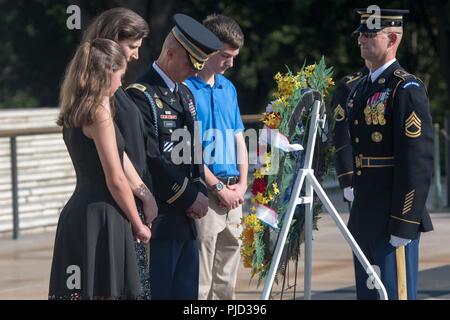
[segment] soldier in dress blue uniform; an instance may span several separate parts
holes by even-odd
[[[403,32],[403,16],[409,12],[405,10],[382,10],[375,15],[364,9],[356,9],[361,18],[360,26],[356,30],[362,58],[370,62],[370,73],[362,78],[349,95],[347,103],[349,128],[354,158],[354,169],[353,184],[355,195],[348,225],[350,230],[371,264],[379,267],[381,279],[387,290],[389,299],[415,299],[417,290],[418,262],[418,250],[420,233],[433,230],[432,222],[426,208],[426,200],[431,182],[433,161],[433,146],[432,123],[428,98],[424,85],[418,78],[401,68],[395,57]],[[377,292],[359,262],[354,258],[357,295],[358,299],[377,299]]]
[[[153,177],[154,193],[157,199],[159,213],[152,226],[152,241],[150,245],[150,274],[152,290],[152,299],[198,299],[199,260],[194,219],[202,218],[208,210],[208,202],[206,186],[204,180],[201,145],[196,147],[196,151],[200,147],[200,154],[194,154],[194,123],[196,116],[194,99],[188,88],[182,83],[187,77],[196,75],[210,55],[223,48],[220,40],[201,24],[188,16],[177,13],[174,17],[175,26],[166,38],[159,57],[137,82],[128,87],[127,91],[142,113],[145,125],[146,151],[149,169]],[[183,129],[186,134],[181,141],[172,141],[172,133],[178,129]],[[174,152],[180,148],[184,151]],[[186,147],[189,154],[185,155]],[[177,155],[182,158],[177,160]]]
[[[353,170],[353,157],[349,132],[347,117],[348,111],[346,101],[352,89],[359,81],[362,77],[368,73],[368,68],[365,67],[359,71],[346,76],[338,82],[331,101],[331,109],[335,121],[333,131],[333,144],[335,148],[334,159],[336,172],[340,188],[343,189],[344,201],[350,203],[354,200],[352,184]]]

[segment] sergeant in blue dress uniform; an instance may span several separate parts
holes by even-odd
[[[387,290],[389,299],[415,299],[417,290],[419,233],[433,230],[432,222],[426,208],[426,200],[431,182],[433,162],[433,146],[432,123],[428,98],[424,85],[418,78],[401,68],[395,57],[403,32],[403,17],[409,11],[381,9],[379,13],[372,14],[365,9],[356,9],[361,18],[361,24],[356,30],[362,58],[370,62],[370,73],[362,78],[349,95],[347,103],[349,127],[354,159],[354,169],[353,184],[355,195],[348,225],[350,230],[371,264],[379,267],[381,279]],[[377,291],[358,261],[354,258],[357,295],[358,299],[377,299]]]
[[[194,219],[202,218],[208,210],[207,190],[204,180],[201,146],[201,140],[196,150],[200,150],[199,154],[194,155],[194,123],[196,116],[194,99],[188,88],[182,83],[187,77],[196,75],[210,56],[222,48],[222,44],[218,38],[201,24],[188,16],[178,13],[174,17],[175,26],[165,39],[160,56],[150,67],[138,81],[127,88],[128,93],[136,103],[143,116],[145,127],[147,163],[153,179],[154,193],[157,199],[159,213],[152,226],[152,240],[150,246],[150,274],[152,289],[152,299],[198,299],[199,260]],[[178,129],[185,130],[186,136],[180,141],[172,141],[172,134]],[[183,143],[187,146],[188,155],[183,152],[187,148],[177,148]],[[178,163],[177,156],[184,160]],[[191,136],[191,140],[185,138]],[[179,154],[178,149],[183,150]]]

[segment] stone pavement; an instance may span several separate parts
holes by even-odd
[[[4,236],[0,239],[0,299],[47,299],[47,293],[54,236],[54,231],[22,234],[20,241],[14,241]],[[313,299],[355,299],[351,251],[328,215],[324,213],[319,223],[319,231],[314,231],[313,252],[313,276],[312,281]],[[434,213],[432,217],[435,228],[434,232],[423,234],[421,239],[420,262],[419,299],[450,299],[450,213]],[[236,295],[237,299],[259,299],[263,287],[257,288],[255,279],[250,282],[248,269],[241,267],[239,271]],[[297,280],[297,290],[295,298],[302,298],[303,292],[303,261],[301,258]],[[294,298],[292,294],[285,294],[284,299],[290,299]],[[291,271],[290,283],[293,285],[294,271]],[[342,214],[344,221],[348,220],[348,214]],[[274,286],[274,292],[279,292],[279,286]]]

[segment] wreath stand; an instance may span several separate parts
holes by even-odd
[[[322,102],[315,97],[313,104],[306,152],[304,165],[297,175],[283,223],[274,253],[261,297],[262,301],[269,299],[275,277],[280,261],[294,213],[295,209],[297,205],[305,205],[305,232],[304,277],[304,300],[311,300],[312,242],[313,218],[313,198],[315,192],[338,227],[342,235],[350,246],[353,252],[366,271],[370,279],[374,279],[374,287],[377,289],[382,300],[387,300],[387,292],[382,282],[372,266],[364,255],[359,246],[341,218],[315,176],[312,167],[312,163],[317,133],[320,123],[323,129],[327,115],[319,115]],[[300,197],[300,193],[303,187],[305,187],[305,196]]]

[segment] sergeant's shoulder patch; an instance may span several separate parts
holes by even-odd
[[[420,87],[420,84],[416,81],[409,81],[405,83],[402,87],[404,89],[408,88],[410,86]]]
[[[421,121],[417,114],[413,111],[408,117],[405,121],[405,135],[410,138],[416,138],[420,137],[421,133]]]
[[[421,80],[417,77],[416,76],[409,73],[402,69],[397,69],[394,71],[394,75],[398,77],[400,79],[395,87],[394,91],[392,96],[395,97],[397,90],[399,87],[403,89],[405,89],[411,86],[420,88],[422,83],[423,88],[425,88],[425,92],[427,91],[426,90],[425,86]]]
[[[126,90],[131,89],[136,89],[142,92],[145,92],[147,90],[145,86],[141,84],[137,83],[134,83],[130,85],[126,88]]]
[[[334,111],[334,115],[335,121],[340,122],[344,120],[345,118],[345,111],[340,104],[338,104]]]

